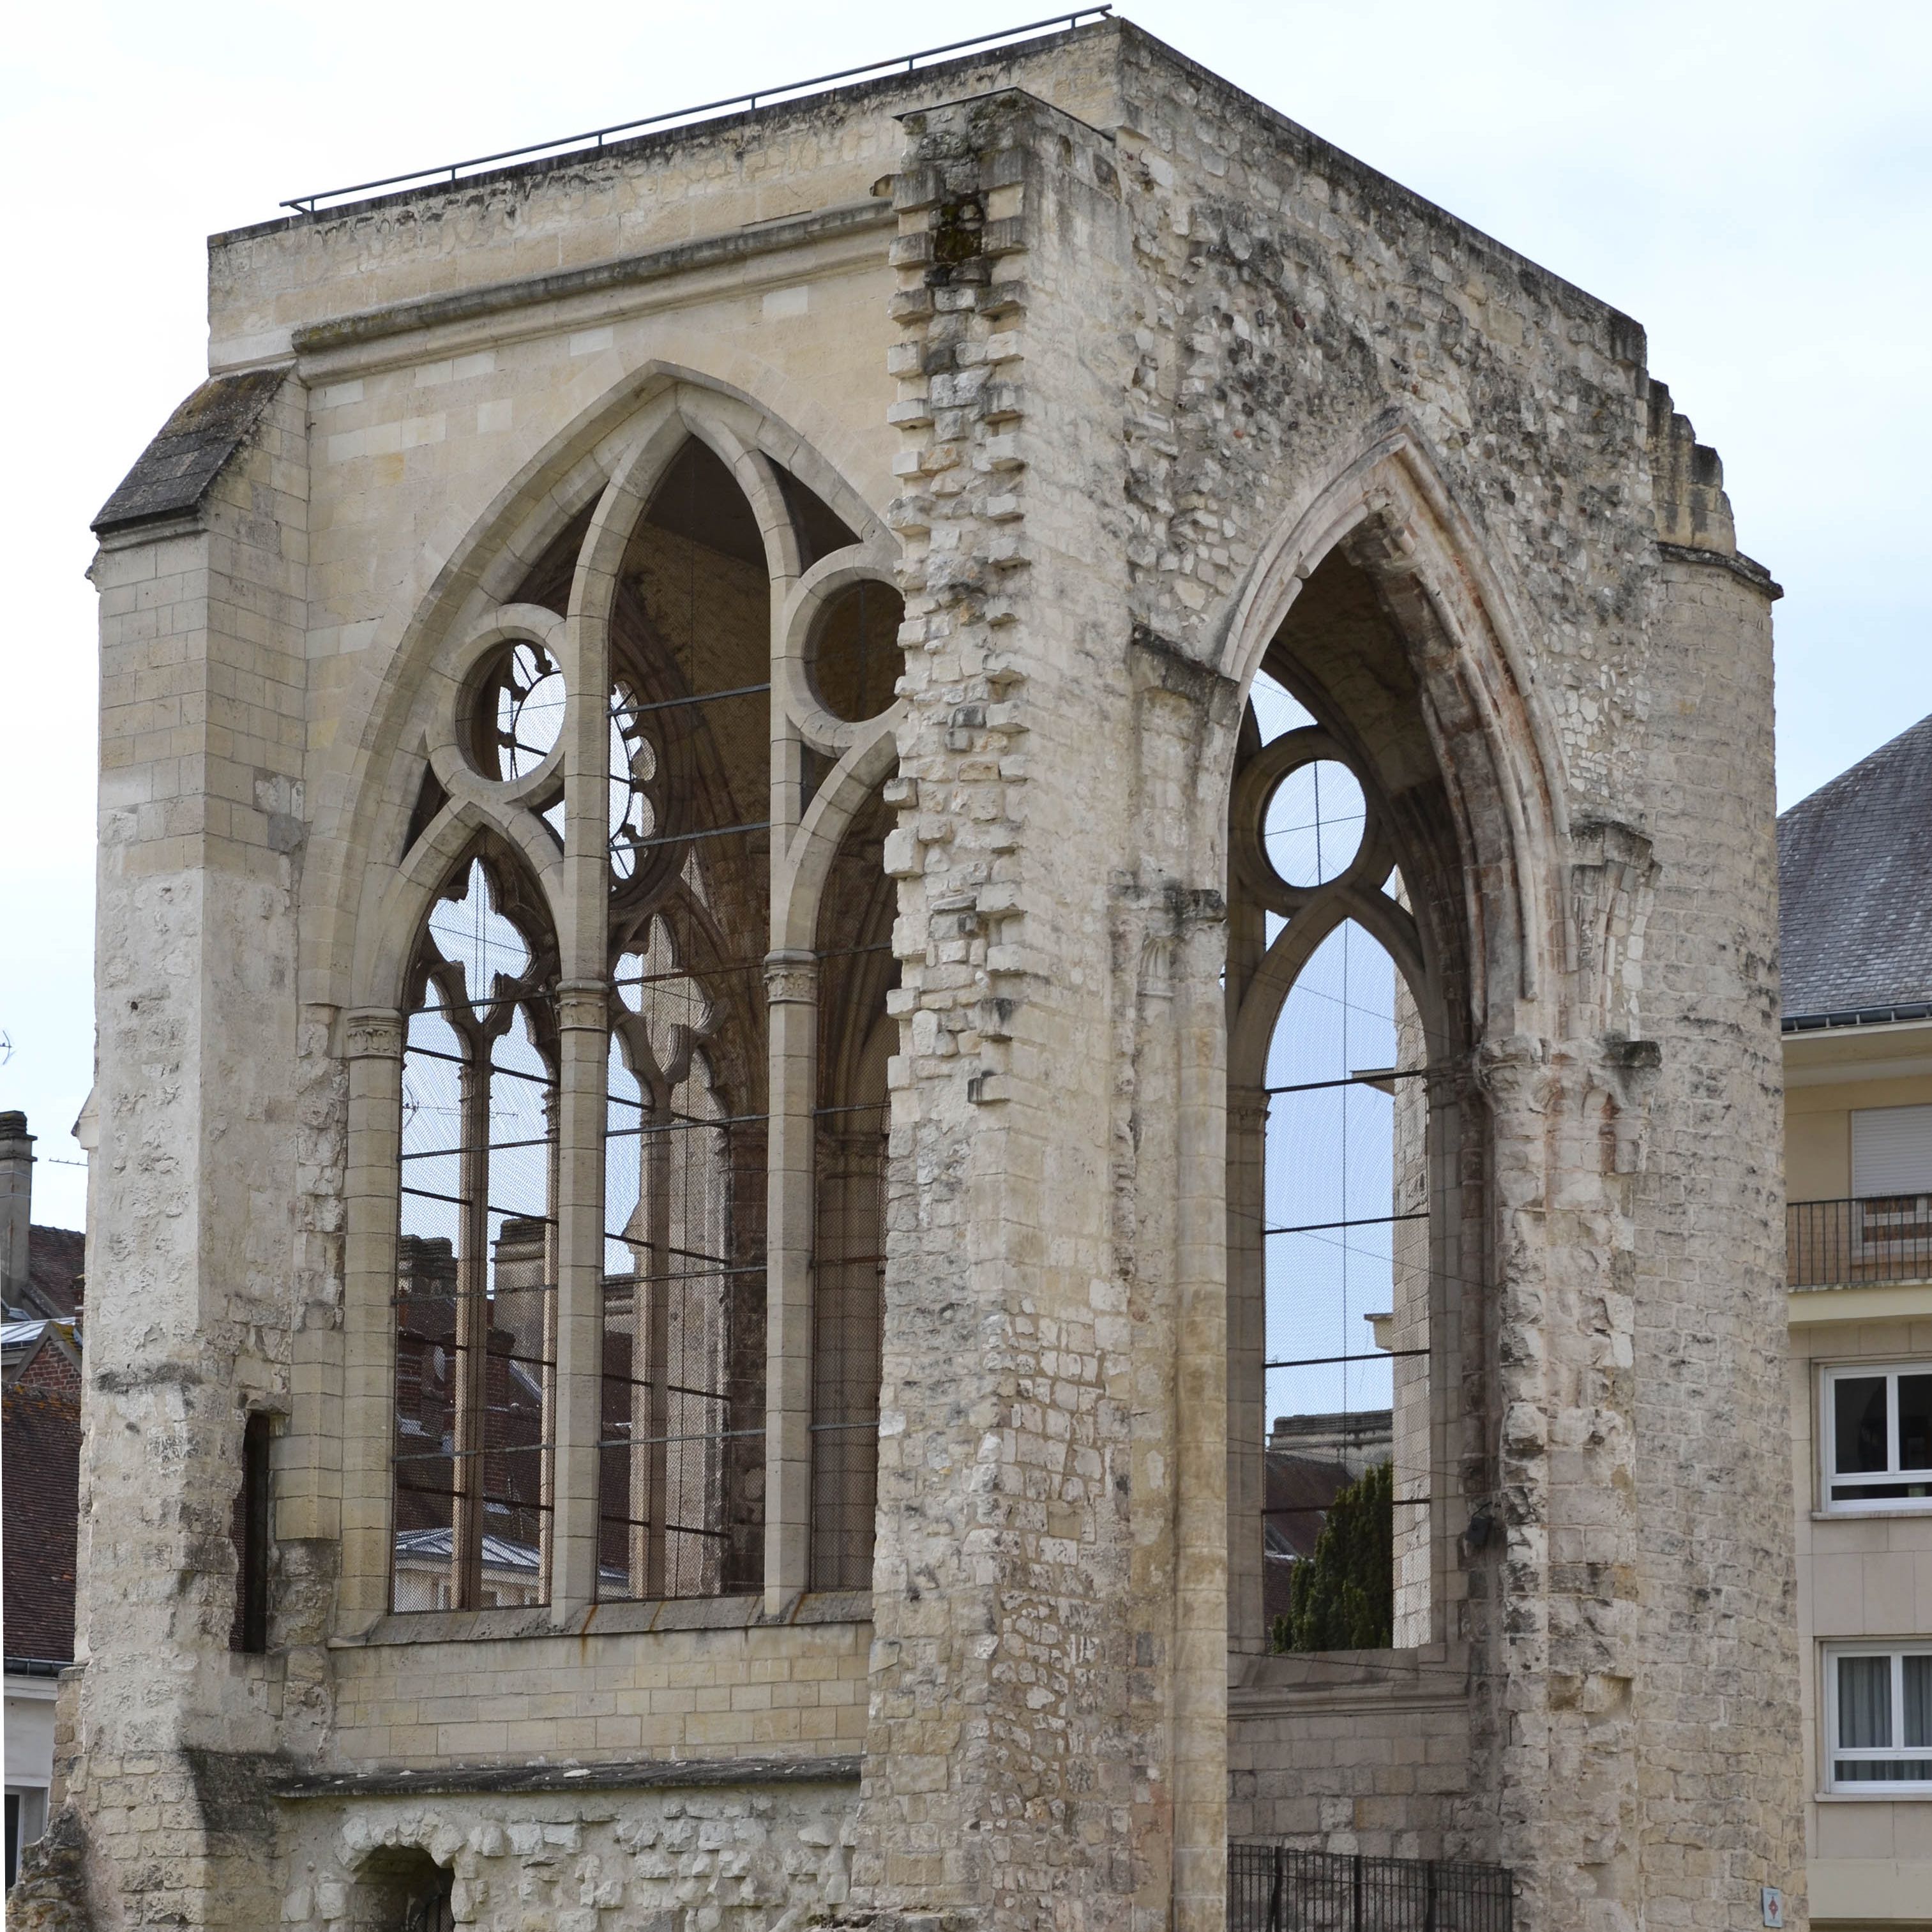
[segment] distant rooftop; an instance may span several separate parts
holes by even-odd
[[[1926,718],[1780,815],[1778,823],[1784,1022],[1786,1030],[1932,1017],[1932,717]]]

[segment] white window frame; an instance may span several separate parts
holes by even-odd
[[[1889,1759],[1911,1759],[1932,1762],[1932,1740],[1922,1747],[1899,1744],[1878,1748],[1842,1748],[1839,1747],[1838,1662],[1843,1658],[1882,1656],[1891,1660],[1891,1696],[1894,1737],[1902,1730],[1904,1660],[1908,1656],[1932,1657],[1932,1638],[1876,1642],[1833,1643],[1825,1647],[1825,1790],[1833,1796],[1932,1798],[1932,1776],[1922,1779],[1839,1780],[1837,1767],[1840,1759],[1879,1764]]]
[[[1896,1383],[1900,1376],[1932,1376],[1932,1359],[1918,1360],[1845,1361],[1824,1366],[1820,1375],[1817,1425],[1820,1478],[1820,1505],[1821,1513],[1834,1515],[1932,1513],[1932,1469],[1904,1471],[1899,1468],[1899,1409]],[[1887,1381],[1888,1427],[1888,1468],[1882,1472],[1838,1472],[1835,1467],[1837,1443],[1834,1390],[1839,1379],[1881,1378]],[[1840,1484],[1876,1486],[1922,1480],[1928,1492],[1922,1496],[1835,1497],[1833,1491]]]
[[[1852,1109],[1850,1114],[1852,1207],[1851,1252],[1856,1262],[1886,1258],[1907,1245],[1922,1243],[1932,1215],[1932,1104],[1917,1104]]]
[[[1932,1102],[1851,1109],[1852,1194],[1860,1199],[1922,1196],[1932,1193]]]

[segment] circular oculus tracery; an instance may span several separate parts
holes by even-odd
[[[526,639],[510,643],[488,660],[476,681],[471,712],[472,764],[482,777],[500,782],[517,782],[533,773],[555,746],[563,728],[566,694],[562,673],[544,646]]]

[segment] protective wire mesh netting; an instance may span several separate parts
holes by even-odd
[[[1392,1222],[1394,1100],[1354,1076],[1396,1066],[1395,970],[1387,951],[1352,920],[1332,932],[1310,958],[1284,1004],[1270,1045],[1265,1083],[1270,1089],[1300,1088],[1313,1090],[1271,1093],[1268,1109],[1264,1207],[1268,1361],[1309,1364],[1268,1370],[1268,1414],[1352,1412],[1387,1408],[1391,1397],[1386,1360],[1336,1361],[1334,1357],[1374,1357],[1374,1340],[1363,1317],[1392,1310],[1396,1247]],[[1367,808],[1359,783],[1346,766],[1324,759],[1290,774],[1269,804],[1264,836],[1270,862],[1288,883],[1311,886],[1334,878],[1354,856],[1363,838]],[[1265,674],[1256,678],[1250,698],[1263,743],[1314,724],[1311,713]],[[1272,943],[1286,922],[1270,914],[1265,936]]]
[[[1268,1108],[1264,1226],[1268,1286],[1267,1361],[1310,1363],[1310,1366],[1268,1370],[1269,1414],[1385,1409],[1390,1401],[1389,1363],[1377,1359],[1367,1316],[1389,1313],[1394,1306],[1394,1101],[1390,1094],[1351,1076],[1395,1066],[1394,971],[1388,953],[1352,922],[1340,927],[1317,948],[1286,999],[1269,1054],[1268,1086],[1308,1090],[1272,1094]]]
[[[1348,868],[1359,852],[1366,824],[1366,802],[1359,782],[1346,765],[1324,758],[1298,767],[1284,778],[1268,801],[1264,816],[1262,843],[1270,866],[1285,882],[1299,889],[1312,889],[1336,878]]]
[[[472,868],[461,898],[440,902],[429,923],[430,968],[422,1001],[407,1022],[402,1082],[400,1214],[395,1294],[393,1607],[406,1610],[541,1603],[546,1590],[555,1355],[554,1064],[544,1042],[554,1037],[554,996],[523,982],[532,964],[528,941],[496,908],[482,865]]]
[[[1429,1612],[1430,1242],[1423,1071],[1432,1057],[1425,1032],[1386,947],[1364,926],[1348,919],[1327,932],[1300,968],[1275,1020],[1263,1083],[1268,1092],[1259,1238],[1265,1286],[1264,1415],[1269,1423],[1262,1532],[1267,1565],[1263,1604],[1274,1642],[1314,1648],[1346,1642],[1312,1614],[1292,1616],[1301,1566],[1315,1556],[1332,1506],[1382,1461],[1392,1466],[1378,1501],[1377,1549],[1356,1553],[1363,1564],[1387,1560],[1394,1594],[1390,1630],[1372,1604],[1348,1621],[1353,1643],[1424,1641]],[[1342,877],[1372,832],[1371,810],[1360,781],[1345,763],[1322,757],[1288,771],[1268,802],[1261,835],[1267,866],[1286,885],[1312,893]],[[1315,722],[1288,692],[1264,676],[1252,692],[1256,722],[1264,745]],[[1319,896],[1264,918],[1263,943],[1272,947],[1294,918],[1327,916]],[[1406,904],[1399,872],[1357,885]]]
[[[700,979],[678,962],[661,920],[644,948],[620,961],[615,983],[622,1007],[610,1047],[606,1107],[602,1384],[600,1437],[599,1595],[607,1598],[705,1596],[754,1589],[762,1579],[766,1116],[734,1108],[716,1063],[728,1007],[763,1051],[762,959],[709,966]]]
[[[818,1111],[817,1208],[814,1243],[812,1585],[820,1590],[869,1588],[874,1540],[885,1256],[885,1164],[888,1108],[878,1104],[823,1107]]]
[[[1230,1845],[1227,1920],[1229,1932],[1513,1932],[1514,1880],[1507,1868],[1481,1864],[1331,1854],[1268,1844],[1236,1844]]]

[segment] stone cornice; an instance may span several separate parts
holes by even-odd
[[[399,1770],[298,1773],[272,1784],[272,1796],[286,1802],[392,1796],[448,1796],[484,1793],[529,1794],[800,1784],[855,1784],[860,1777],[861,1759],[854,1754],[820,1757],[626,1760],[587,1765],[460,1765],[420,1771]]]
[[[1660,556],[1667,561],[1712,567],[1726,570],[1773,602],[1783,598],[1785,592],[1763,566],[1741,553],[1726,553],[1700,547],[1683,545],[1659,539],[1657,547]]]
[[[386,305],[295,330],[292,343],[298,356],[308,356],[352,347],[401,334],[498,316],[512,310],[626,289],[710,268],[732,266],[765,255],[886,227],[895,219],[890,202],[878,200],[835,208],[695,239],[604,262]]]

